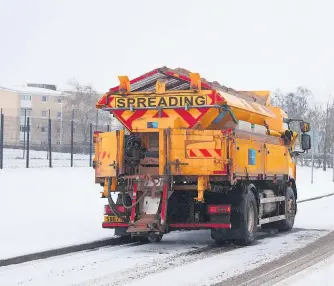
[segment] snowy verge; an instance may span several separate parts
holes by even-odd
[[[101,228],[104,200],[100,198],[101,186],[94,183],[94,173],[92,168],[21,169],[4,169],[0,171],[0,259],[53,249],[113,237],[115,231]]]

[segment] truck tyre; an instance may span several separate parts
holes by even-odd
[[[157,243],[161,241],[163,236],[164,235],[160,234],[150,233],[147,238],[147,240],[151,243]]]
[[[258,211],[256,199],[253,193],[249,187],[247,191],[241,194],[241,201],[238,208],[240,216],[240,226],[238,232],[239,234],[236,243],[244,246],[252,244],[255,240],[256,236],[256,231],[258,223]]]
[[[285,199],[285,209],[283,209],[281,213],[285,213],[286,217],[286,219],[279,221],[266,224],[262,225],[261,228],[264,229],[276,229],[280,231],[288,231],[292,229],[294,224],[295,217],[297,206],[297,205],[294,192],[292,188],[293,187],[288,186],[286,190]]]
[[[228,236],[226,232],[226,230],[222,229],[211,229],[211,237],[215,242],[215,244],[220,246],[224,245],[228,243]]]
[[[125,231],[127,231],[127,227],[117,227],[119,228],[115,228],[115,235],[117,236],[121,236],[123,238],[130,238],[130,234]],[[130,204],[131,206],[131,199],[127,194],[126,197],[124,199],[125,204],[129,206]],[[122,198],[123,194],[119,194],[116,201],[116,204],[122,204]]]

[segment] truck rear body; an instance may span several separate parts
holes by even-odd
[[[285,128],[286,114],[268,103],[268,94],[264,92],[249,93],[232,91],[223,87],[214,88],[212,83],[203,82],[199,75],[190,73],[188,77],[168,69],[164,68],[155,70],[130,82],[126,77],[119,77],[121,85],[112,89],[98,102],[97,107],[112,112],[127,130],[94,133],[95,150],[94,164],[96,180],[103,185],[102,197],[107,199],[103,228],[115,228],[118,235],[146,236],[157,239],[164,233],[177,229],[211,229],[214,240],[220,229],[227,229],[232,236],[237,235],[244,226],[240,220],[242,203],[249,190],[256,201],[256,226],[286,220],[287,204],[285,193],[287,188],[291,188],[294,196],[294,206],[297,195],[295,184],[295,160],[292,152],[297,134]],[[111,194],[118,193],[118,199],[114,203]]]

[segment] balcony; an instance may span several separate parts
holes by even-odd
[[[21,108],[26,109],[24,108],[29,108],[29,110],[32,106],[32,102],[31,100],[21,99],[20,103],[21,107]]]

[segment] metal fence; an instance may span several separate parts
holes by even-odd
[[[92,157],[94,152],[94,148],[92,140],[94,130],[105,131],[111,131],[117,127],[106,124],[98,124],[94,122],[78,120],[64,120],[41,118],[35,118],[27,117],[23,119],[20,117],[11,117],[1,114],[0,129],[0,168],[28,167],[77,167],[92,166]]]
[[[326,167],[329,168],[333,168],[334,164],[334,155],[330,153],[326,155],[326,160],[324,160],[324,154],[322,153],[314,153],[313,158],[313,167],[318,168],[323,168],[324,161],[326,163]],[[311,167],[312,165],[312,153],[310,152],[308,153],[302,154],[296,158],[298,158],[297,162],[299,164],[297,165]]]
[[[116,122],[113,125],[104,123],[98,124],[96,119],[83,121],[76,119],[74,115],[72,120],[64,120],[43,118],[23,117],[12,117],[1,114],[0,121],[0,169],[4,168],[27,167],[77,167],[92,166],[92,157],[94,153],[94,146],[92,140],[92,135],[95,130],[102,131],[109,131],[121,128],[120,124]],[[311,151],[297,157],[297,163],[302,166],[312,166]],[[319,168],[323,166],[324,160],[324,154],[318,153],[314,153],[314,168]],[[326,158],[327,168],[333,168],[334,162],[333,154],[329,153]]]

